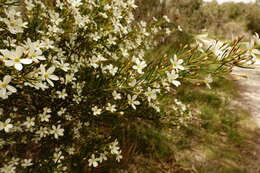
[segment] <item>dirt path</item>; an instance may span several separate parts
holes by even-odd
[[[245,109],[249,111],[251,114],[250,120],[248,122],[245,126],[246,129],[250,129],[248,131],[248,138],[247,142],[248,146],[245,150],[241,151],[246,158],[248,167],[248,172],[251,173],[260,173],[260,60],[256,60],[258,61],[254,64],[254,69],[247,69],[235,68],[233,72],[234,74],[245,75],[248,77],[246,78],[242,78],[236,75],[234,77],[238,79],[238,83],[240,87],[240,90],[238,91],[242,97],[238,102],[237,106],[241,106]]]
[[[254,123],[255,121],[256,126],[260,128],[260,60],[256,60],[258,61],[253,65],[254,69],[235,68],[233,72],[235,74],[242,75],[246,75],[247,77],[248,78],[243,78],[235,75],[235,78],[239,78],[238,82],[240,86],[241,90],[240,90],[242,98],[241,103],[242,101],[241,105],[250,111],[252,115],[252,119]]]

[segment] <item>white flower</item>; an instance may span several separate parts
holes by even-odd
[[[39,115],[41,123],[42,122],[47,121],[45,122],[49,122],[49,120],[51,116],[50,114],[42,113],[40,114]]]
[[[24,167],[28,167],[33,165],[32,160],[33,159],[26,159],[22,160],[21,166]]]
[[[40,52],[43,47],[44,49],[44,47],[43,43],[39,40],[32,42],[30,38],[27,38],[27,39],[24,44],[24,47],[29,50],[30,49],[31,49],[33,53],[34,49],[35,51],[39,51],[40,49]]]
[[[8,166],[7,164],[5,165],[4,166],[0,168],[0,172],[3,173],[16,173],[15,169],[17,168],[15,166],[10,164]]]
[[[4,60],[6,66],[14,66],[16,70],[21,71],[23,69],[23,65],[21,64],[30,64],[32,63],[32,59],[24,58],[22,58],[23,54],[25,50],[23,47],[19,46],[18,47],[17,45],[16,50],[11,51],[7,50],[1,50],[1,52],[6,59],[7,57],[7,60]]]
[[[255,35],[253,35],[253,38],[256,43],[256,44],[260,44],[260,38],[258,34],[259,33],[255,33]]]
[[[8,18],[9,19],[5,18],[4,17],[3,21],[7,26],[8,29],[10,33],[14,34],[21,33],[23,32],[23,28],[26,28],[27,22],[23,22],[23,21],[20,17],[20,12],[19,12],[14,9],[9,9],[11,10],[5,11],[5,12]]]
[[[177,56],[178,55],[174,55],[173,59],[170,59],[170,61],[172,65],[173,69],[177,70],[176,71],[180,70],[184,70],[184,69],[183,65],[182,67],[183,61],[182,59],[178,59]]]
[[[45,60],[47,59],[43,56],[42,55],[42,51],[40,49],[36,49],[32,47],[30,47],[28,54],[28,55],[32,60],[32,61],[37,63],[41,60]]]
[[[40,136],[40,138],[46,137],[49,133],[49,131],[47,127],[40,127],[40,128],[37,132],[36,130],[36,134]]]
[[[50,67],[46,72],[44,65],[41,65],[40,67],[41,73],[40,71],[42,78],[42,80],[46,80],[53,88],[54,84],[51,80],[52,80],[56,81],[60,79],[55,75],[53,75],[54,70],[55,72],[55,68],[54,66]]]
[[[76,78],[75,78],[73,73],[69,74],[66,74],[65,79],[66,80],[65,84],[71,83],[71,82],[76,80]]]
[[[252,40],[249,42],[248,42],[245,44],[247,49],[249,50],[246,52],[246,55],[253,56],[251,57],[256,58],[257,55],[260,55],[260,50],[259,50],[253,47],[256,45],[254,45],[254,41]]]
[[[158,112],[160,112],[160,107],[155,104],[151,102],[150,101],[149,106],[150,106],[155,110]],[[157,102],[157,104],[158,104],[158,103]]]
[[[62,59],[61,60],[56,62],[57,63],[57,67],[61,69],[66,72],[70,69],[69,64],[70,63],[64,63]]]
[[[13,93],[17,92],[16,88],[12,87],[14,86],[9,85],[9,84],[11,80],[11,76],[7,75],[5,76],[4,77],[2,82],[0,79],[0,97],[5,99],[6,97],[7,99],[8,95],[7,90],[12,93]]]
[[[13,128],[13,125],[9,122],[11,122],[11,120],[9,117],[5,122],[1,122],[0,120],[0,131],[3,130],[7,133],[11,131],[9,130]]]
[[[103,70],[108,70],[111,75],[113,76],[117,73],[118,69],[118,67],[113,67],[113,65],[111,64],[108,65],[103,68]]]
[[[64,129],[60,128],[60,125],[57,126],[57,127],[54,125],[52,125],[52,130],[50,131],[51,135],[52,133],[57,140],[59,137],[59,136],[63,136],[64,135],[63,132],[64,134]]]
[[[113,113],[114,112],[116,111],[116,105],[111,105],[109,102],[106,108],[106,110],[107,110]]]
[[[133,79],[132,81],[128,83],[129,86],[134,87],[137,83],[136,79]]]
[[[78,7],[82,5],[82,4],[81,0],[68,0],[68,4],[69,3],[74,7]]]
[[[136,58],[135,63],[137,64],[133,66],[133,69],[138,70],[136,71],[140,74],[143,74],[145,72],[141,71],[147,66],[145,61],[140,61],[140,59]]]
[[[62,108],[56,113],[60,116],[62,115],[66,112],[66,108]]]
[[[50,40],[49,38],[45,38],[42,42],[42,48],[49,49],[50,49],[54,48],[53,43],[54,45],[54,41]]]
[[[25,6],[28,11],[31,11],[35,6],[35,4],[31,1],[33,0],[25,0],[24,2],[26,5]]]
[[[128,0],[127,2],[130,7],[134,8],[134,9],[138,7],[139,6],[135,5],[135,0]]]
[[[177,75],[175,71],[167,72],[169,71],[166,72],[168,81],[177,87],[181,84],[180,82],[176,80],[179,76],[178,73]]]
[[[63,156],[61,151],[57,152],[59,151],[56,151],[53,156],[53,161],[56,163],[61,163],[61,160],[65,159],[64,158],[64,156]]]
[[[120,93],[118,93],[115,91],[113,91],[112,95],[116,101],[117,100],[118,100],[122,98]]]
[[[94,157],[96,156],[93,154],[92,154],[90,159],[88,160],[90,168],[91,166],[96,167],[98,166],[98,163],[99,159]]]
[[[119,163],[120,161],[123,157],[121,154],[122,151],[120,150],[116,156],[116,159]]]
[[[73,155],[75,152],[75,148],[74,147],[71,147],[67,148],[66,152],[67,151],[69,155]]]
[[[106,157],[107,152],[103,153],[101,153],[99,159],[98,157],[99,162],[102,162],[107,160],[107,155]]]
[[[15,157],[12,157],[12,158],[9,162],[10,165],[19,165],[19,163],[20,159]]]
[[[44,114],[51,113],[52,112],[51,108],[45,107],[43,108],[43,112]]]
[[[163,18],[166,22],[170,23],[170,18],[169,20],[168,16],[164,15]]]
[[[95,115],[100,115],[102,110],[103,109],[99,109],[96,105],[94,108],[93,106],[91,110],[93,111],[93,115],[94,115],[97,116]]]
[[[148,100],[149,103],[151,100],[155,100],[157,97],[156,91],[157,92],[155,89],[150,89],[152,88],[148,87],[148,91],[147,91],[144,93]]]
[[[59,96],[57,97],[60,98],[64,100],[68,95],[66,92],[66,89],[61,90],[63,91],[58,91],[55,93]]]
[[[56,11],[50,10],[49,13],[51,21],[54,25],[55,26],[59,25],[63,20],[59,14],[59,13],[54,12]]]
[[[132,106],[133,109],[136,109],[136,106],[134,105],[140,105],[140,102],[136,100],[137,96],[138,95],[133,95],[133,98],[132,96],[128,94],[127,96],[128,102],[128,104]]]
[[[35,118],[33,118],[27,117],[26,120],[26,122],[24,122],[24,126],[27,126],[25,127],[29,129],[34,126],[35,126]]]
[[[210,46],[210,50],[214,53],[217,58],[217,60],[221,60],[225,58],[228,54],[228,51],[232,48],[230,47],[224,43],[220,41],[215,41],[214,44],[213,44]]]
[[[215,40],[210,38],[208,38],[208,34],[200,34],[202,35],[197,35],[195,38],[201,43],[203,44],[199,46],[206,48],[204,49],[209,49],[214,53],[217,58],[217,60],[221,60],[225,58],[228,54],[228,51],[232,48],[230,47],[226,44],[220,41]]]
[[[90,65],[95,68],[99,67],[99,63],[108,60],[103,56],[104,55],[99,54],[92,56],[92,58],[90,60]]]
[[[110,150],[111,154],[120,154],[120,146],[119,148],[117,139],[109,145]]]
[[[116,39],[118,38],[111,36],[113,35],[109,35],[109,38],[107,40],[109,45],[115,45],[116,43]]]

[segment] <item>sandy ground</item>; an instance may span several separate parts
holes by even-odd
[[[236,68],[232,71],[236,79],[239,79],[238,82],[240,86],[241,90],[239,91],[242,97],[241,104],[244,107],[250,111],[252,115],[252,121],[256,123],[257,127],[259,127],[260,129],[260,59],[257,59],[256,63],[253,65],[254,69],[250,69]],[[246,78],[240,77],[239,75],[245,75],[248,77]]]
[[[248,159],[248,172],[251,173],[260,173],[260,59],[258,59],[254,65],[253,64],[254,69],[249,69],[235,68],[233,71],[234,77],[239,80],[237,81],[240,87],[240,90],[238,91],[242,97],[237,106],[241,106],[245,109],[249,111],[251,114],[251,122],[246,125],[250,127],[256,127],[250,129],[253,129],[249,139],[247,142],[249,147],[250,146],[244,154]],[[236,75],[246,75],[247,77],[248,78],[243,78]]]

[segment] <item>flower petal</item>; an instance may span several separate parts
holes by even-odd
[[[22,59],[20,60],[22,64],[31,64],[32,63],[32,59]]]
[[[9,85],[8,84],[6,88],[13,93],[17,92],[17,89],[14,87]]]
[[[13,66],[14,64],[15,63],[11,60],[7,60],[5,61],[4,61],[6,66]]]
[[[55,75],[50,75],[49,78],[56,81],[57,80],[59,80],[59,77]]]
[[[3,82],[7,84],[11,81],[11,76],[7,75],[5,77],[4,75]]]
[[[51,74],[55,71],[55,67],[53,66],[51,67],[47,70],[48,75],[49,74]]]
[[[23,68],[22,64],[18,63],[17,63],[13,66],[19,71],[21,71]]]
[[[6,97],[6,88],[1,88],[0,91],[0,95],[4,97],[5,95]]]
[[[182,84],[178,81],[174,80],[173,82],[172,80],[172,84],[173,84],[177,87]]]
[[[45,66],[41,64],[40,66],[41,74],[45,74]]]
[[[20,46],[19,46],[17,47],[16,48],[16,52],[15,53],[16,57],[21,57],[23,55],[25,48]]]
[[[54,87],[54,83],[49,79],[46,79],[49,84],[53,87]]]
[[[260,50],[256,49],[254,49],[253,48],[252,53],[260,55]]]

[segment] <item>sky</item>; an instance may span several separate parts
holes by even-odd
[[[255,0],[216,0],[220,3],[229,2],[255,2]],[[213,0],[203,0],[207,2],[211,1]]]

